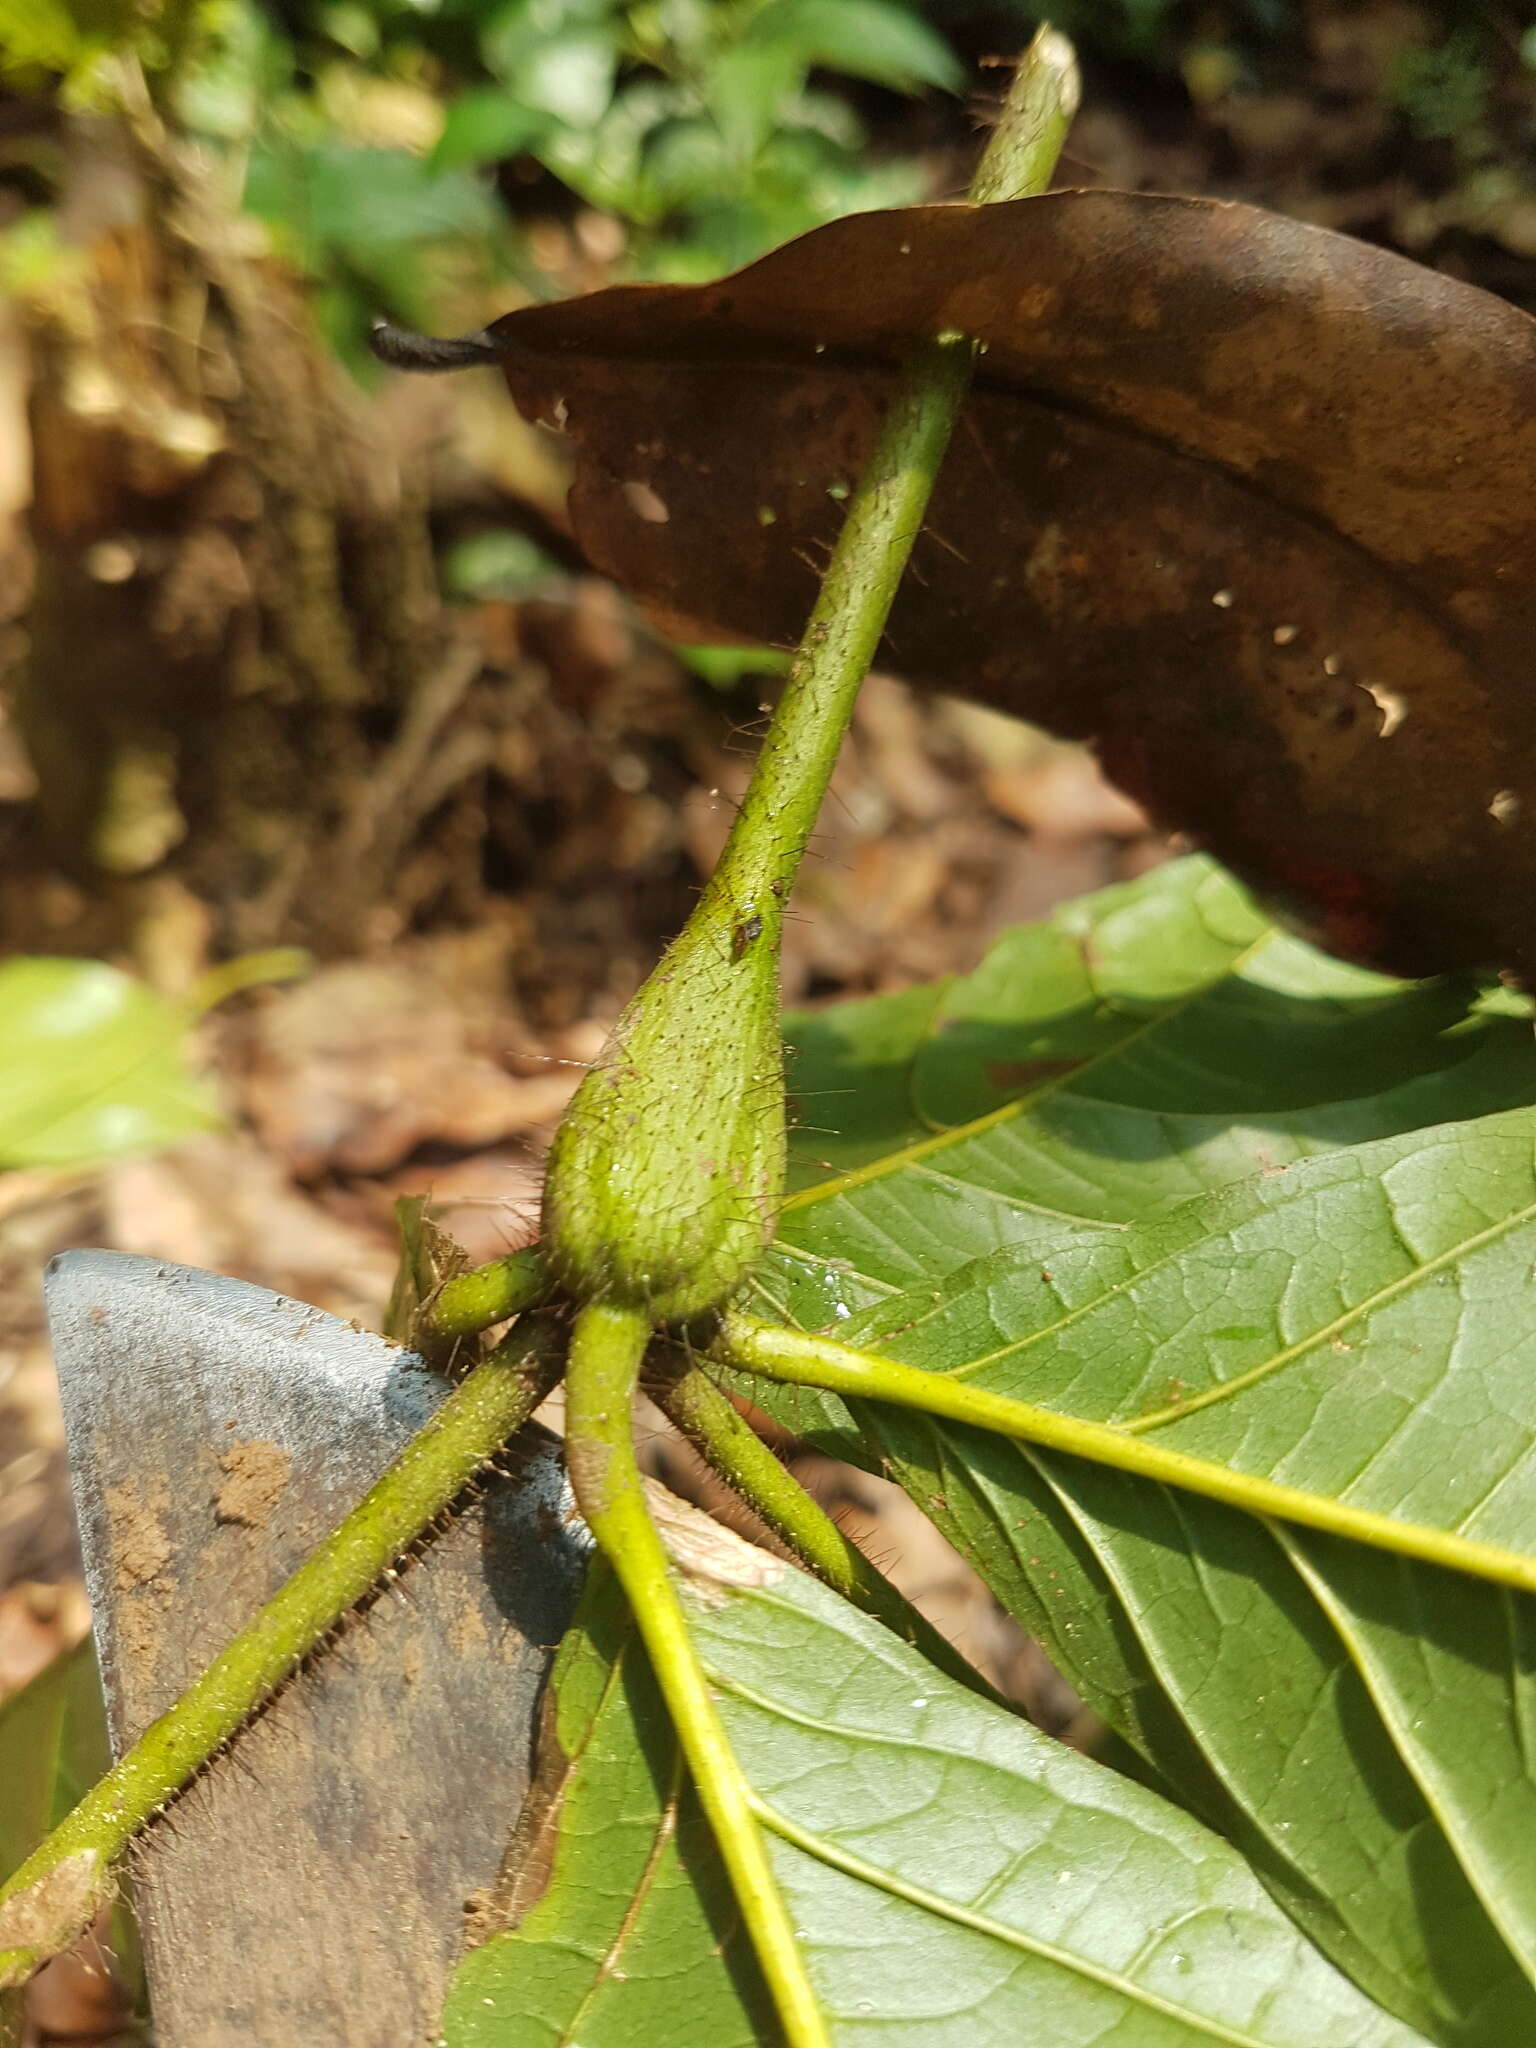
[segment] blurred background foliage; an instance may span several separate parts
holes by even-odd
[[[0,29],[0,65],[12,91],[76,110],[108,110],[123,96],[125,66],[141,72],[162,110],[224,165],[233,200],[311,283],[326,334],[355,368],[368,318],[377,312],[425,326],[491,279],[537,293],[552,287],[520,226],[539,214],[581,204],[616,224],[597,246],[635,276],[691,279],[717,274],[844,211],[908,202],[960,183],[943,151],[964,143],[978,57],[1019,47],[1042,14],[1025,0],[426,0],[11,0]],[[1516,5],[1306,4],[1306,0],[1063,0],[1051,13],[1081,47],[1094,86],[1119,99],[1140,94],[1166,127],[1182,112],[1231,135],[1229,178],[1244,185],[1244,153],[1281,150],[1292,97],[1309,91],[1382,175],[1412,171],[1419,207],[1398,232],[1426,247],[1457,230],[1536,255],[1535,23]],[[6,266],[13,283],[50,259],[47,218],[16,199],[47,200],[48,148],[12,128],[3,167],[13,186]]]

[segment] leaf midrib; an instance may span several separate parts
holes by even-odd
[[[1162,2014],[1226,2048],[1274,2048],[1274,2043],[1179,2004],[1116,1972],[906,1879],[864,1859],[791,1820],[749,1786],[749,1795],[760,1822],[783,1840],[834,1869],[902,1901],[1120,1995],[1128,2002]],[[876,1731],[850,1730],[772,1699],[705,1660],[711,1685],[770,1716],[841,1740],[933,1752],[938,1746]],[[1173,1929],[1159,1927],[1157,1936],[1166,1940]],[[1135,1828],[1136,1822],[1117,1816],[1127,1826]]]
[[[1240,2033],[1153,1992],[1118,1973],[906,1879],[845,1849],[794,1822],[752,1789],[750,1796],[760,1822],[783,1840],[827,1865],[886,1894],[1122,1996],[1126,2001],[1161,2013],[1230,2048],[1273,2048],[1273,2044],[1245,2032]],[[864,1730],[855,1733],[785,1707],[710,1666],[711,1684],[771,1716],[848,1740],[882,1739],[891,1746],[903,1746],[898,1738],[867,1738]]]
[[[671,1771],[644,1868],[634,1888],[607,1949],[595,1966],[591,1982],[583,1992],[558,2038],[557,2048],[577,2048],[583,2023],[603,1988],[613,1981],[617,1966],[654,1885],[662,1858],[675,1833],[682,1778],[681,1752],[674,1746]],[[598,1706],[576,1755],[571,1759],[566,1781],[573,1780],[579,1762],[596,1736],[598,1726],[622,1684],[622,1663],[636,1640],[632,1631],[607,1674]]]
[[[1519,1928],[1512,1928],[1500,1895],[1488,1883],[1486,1874],[1465,1854],[1447,1802],[1432,1775],[1424,1770],[1419,1747],[1399,1739],[1397,1711],[1364,1646],[1369,1626],[1357,1623],[1292,1531],[1277,1527],[1272,1530],[1296,1575],[1308,1589],[1356,1671],[1397,1756],[1424,1799],[1457,1866],[1522,1974],[1536,1985],[1536,1958],[1523,1946]],[[1511,1588],[1500,1588],[1506,1601],[1512,1598]]]

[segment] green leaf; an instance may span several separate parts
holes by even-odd
[[[505,77],[530,60],[536,60],[540,51],[568,37],[607,32],[608,40],[615,43],[618,31],[616,0],[508,0],[505,5],[489,10],[479,35],[485,63],[492,72]]]
[[[71,959],[17,959],[0,966],[0,1166],[72,1167],[166,1144],[221,1121],[212,1089],[188,1063],[187,1045],[192,1019],[188,1010],[105,964]]]
[[[508,86],[522,105],[569,127],[583,129],[595,126],[612,100],[618,56],[610,35],[598,29],[586,32],[576,32],[544,42],[526,56],[507,79]]]
[[[1406,2048],[1420,2038],[1370,2005],[1276,1912],[1233,1850],[1170,1805],[940,1677],[904,1645],[808,1577],[715,1530],[695,1542],[679,1590],[738,1758],[765,1815],[775,1862],[834,2041],[982,2044],[1108,2042],[1130,2048],[1222,2043],[1231,2048]],[[672,1740],[633,1629],[599,1572],[580,1623],[561,1650],[540,1766],[540,1813],[520,1845],[540,1852],[522,1867],[548,1870],[546,1889],[511,1902],[517,1924],[466,1959],[452,1985],[442,2035],[449,2048],[513,2048],[578,2039],[590,2048],[649,2040],[744,2048],[768,2038],[760,1995],[713,1856],[683,1785]]]
[[[763,145],[786,103],[803,82],[806,67],[794,50],[780,43],[768,43],[749,35],[733,48],[722,52],[712,70],[707,110],[731,149],[747,160]]]
[[[1509,1733],[1530,1710],[1524,1673],[1527,1601],[1498,1589],[1292,1531],[1271,1531],[1229,1509],[969,1432],[861,1413],[871,1446],[1086,1697],[1179,1797],[1232,1839],[1285,1908],[1359,1984],[1434,2040],[1488,2048],[1526,2037],[1535,2023],[1530,1987],[1479,1899],[1478,1866],[1489,1859],[1473,1828],[1449,1826],[1407,1759],[1410,1719],[1381,1711],[1381,1683],[1362,1661],[1363,1631],[1351,1643],[1284,1560],[1313,1554],[1347,1560],[1376,1588],[1412,1580],[1413,1596],[1384,1623],[1383,1640],[1436,1668],[1469,1727],[1501,1727],[1502,1741],[1458,1758],[1469,1804],[1489,1798],[1519,1814],[1529,1801],[1528,1772]],[[1481,1686],[1456,1651],[1472,1614],[1479,1623]],[[1514,1893],[1530,1896],[1529,1848],[1519,1871],[1504,1871]]]
[[[548,167],[591,205],[620,214],[643,224],[660,216],[660,202],[643,177],[642,162],[646,139],[662,122],[691,109],[691,99],[668,82],[643,77],[619,91],[599,122],[588,131],[554,127],[539,153]]]
[[[649,188],[663,207],[683,206],[720,190],[730,177],[732,168],[726,146],[715,123],[704,116],[675,118],[659,124],[646,136],[642,157],[643,175]]]
[[[490,234],[495,226],[495,204],[464,171],[435,171],[402,150],[360,148],[332,141],[304,148],[260,139],[252,153],[244,200],[250,211],[286,230],[312,267],[320,267],[325,250],[398,252],[414,242]]]
[[[727,646],[674,644],[673,651],[686,667],[713,687],[725,691],[733,690],[749,677],[781,673],[788,667],[788,657],[774,649]]]
[[[464,538],[444,549],[440,562],[440,576],[445,591],[455,599],[478,602],[488,598],[519,601],[560,585],[562,573],[557,563],[527,536],[509,528],[491,528]]]
[[[1526,1022],[1477,1009],[1472,992],[1447,983],[1403,984],[1328,959],[1268,925],[1239,888],[1211,862],[1176,862],[1133,884],[1107,890],[1003,937],[973,974],[939,988],[788,1019],[792,1084],[802,1135],[795,1148],[802,1184],[786,1206],[764,1300],[819,1328],[896,1289],[923,1284],[994,1248],[1057,1245],[1156,1214],[1193,1195],[1320,1151],[1536,1098],[1536,1049]]]
[[[549,130],[550,116],[517,102],[501,87],[480,87],[461,93],[448,106],[442,132],[429,162],[434,170],[452,170],[468,165],[490,164],[532,149]]]
[[[915,13],[883,0],[771,0],[752,17],[745,39],[747,45],[791,51],[801,62],[906,91],[925,85],[957,92],[964,82],[964,70],[948,44]]]
[[[90,1637],[56,1660],[0,1707],[0,1877],[14,1870],[111,1764],[100,1678]]]
[[[0,1705],[0,1880],[12,1873],[112,1762],[94,1646],[88,1637],[49,1665],[19,1692]],[[24,2039],[25,2001],[21,1991],[0,1991],[0,2045],[19,2048]],[[119,1913],[119,1949],[137,1952],[126,1913]]]
[[[1078,906],[1002,942],[972,978],[801,1023],[798,1080],[812,1121],[846,1123],[842,1173],[807,1186],[787,1211],[768,1291],[812,1326],[959,1381],[1121,1427],[1229,1467],[1420,1523],[1536,1553],[1536,1419],[1530,1276],[1536,1269],[1536,1111],[1536,1057],[1529,1026],[1443,984],[1399,985],[1339,967],[1239,913],[1230,885],[1201,865]],[[833,1448],[888,1466],[1107,1720],[1181,1796],[1239,1843],[1276,1897],[1364,1987],[1436,2041],[1488,2048],[1536,2035],[1536,1781],[1524,1738],[1536,1708],[1530,1599],[1291,1529],[1023,1445],[863,1403],[854,1424],[833,1400],[753,1382],[753,1397]]]

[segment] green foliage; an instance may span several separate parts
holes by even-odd
[[[1536,1551],[1536,1465],[1528,1301],[1536,1256],[1536,1062],[1527,1005],[1437,983],[1403,985],[1325,959],[1269,926],[1220,871],[1194,860],[1089,900],[1004,938],[971,977],[796,1020],[794,1084],[827,1159],[789,1205],[758,1295],[765,1311],[915,1365],[1403,1519]],[[1530,1714],[1536,1612],[1529,1598],[1277,1525],[970,1429],[753,1380],[752,1398],[826,1447],[896,1476],[1159,1782],[1236,1844],[1273,1896],[1359,1986],[1434,2042],[1490,2048],[1536,2033],[1536,1785],[1519,1731]]]
[[[73,1650],[55,1660],[0,1708],[0,1871],[13,1870],[103,1773],[111,1761],[100,1681],[92,1644],[88,1637]]]
[[[364,371],[363,335],[378,312],[415,326],[440,324],[446,304],[480,303],[494,279],[515,278],[537,294],[549,285],[530,265],[486,174],[510,157],[536,162],[582,199],[625,224],[631,266],[645,275],[711,276],[839,213],[922,197],[925,175],[913,160],[869,161],[866,130],[845,88],[852,81],[908,92],[960,88],[957,58],[906,0],[446,0],[429,10],[401,0],[327,0],[273,14],[252,0],[169,0],[160,8],[122,10],[103,0],[29,0],[0,24],[0,70],[32,86],[57,76],[74,103],[111,104],[123,59],[143,67],[168,114],[223,159],[236,204],[266,224],[276,248],[313,281],[318,320],[345,361]]]
[[[88,1637],[54,1661],[0,1707],[0,1873],[15,1869],[109,1767],[111,1755],[101,1684],[92,1640]],[[119,1903],[111,1917],[110,1940],[120,1979],[132,1995],[141,1991],[137,1936],[127,1904]],[[22,1994],[0,1991],[0,2041],[6,2047],[32,2037],[23,2031]]]
[[[250,151],[243,199],[248,210],[268,223],[276,246],[316,282],[312,303],[320,326],[337,353],[357,371],[366,363],[364,339],[371,318],[382,311],[412,324],[429,325],[446,269],[476,251],[492,251],[505,234],[490,194],[465,172],[435,170],[421,158],[399,149],[365,147],[333,139],[312,123],[302,103],[290,103],[287,124],[269,123]]]
[[[680,1576],[684,1609],[736,1753],[763,1809],[775,1863],[834,2041],[976,2044],[1114,2039],[1128,2048],[1221,2042],[1252,2048],[1408,2048],[1421,2038],[1371,2005],[1322,1959],[1270,1903],[1234,1850],[1162,1799],[1076,1754],[940,1676],[904,1645],[803,1574],[717,1536]],[[721,1873],[683,1784],[674,1745],[634,1630],[600,1573],[557,1665],[549,1771],[556,1772],[551,1885],[513,1932],[495,1938],[460,1967],[442,2027],[449,2048],[505,2048],[580,2038],[594,2048],[649,2039],[748,2048],[771,2032],[739,1929],[724,1908]]]
[[[110,72],[119,59],[127,56],[152,75],[170,70],[198,38],[216,10],[220,0],[12,0],[0,21],[0,77],[27,91],[52,77],[61,80],[66,104],[90,109],[111,99]]]
[[[1433,47],[1404,50],[1396,61],[1392,83],[1394,99],[1419,139],[1457,142],[1474,137],[1486,120],[1494,76],[1485,34],[1477,28],[1463,27]]]
[[[962,74],[949,48],[900,0],[743,0],[710,5],[701,0],[515,0],[476,16],[480,59],[493,84],[469,85],[450,105],[435,156],[439,165],[461,165],[515,154],[535,157],[582,198],[630,224],[640,267],[652,275],[708,276],[839,213],[917,196],[920,181],[913,165],[871,166],[863,160],[866,134],[848,102],[810,83],[817,70],[907,91],[959,87]]]
[[[212,1090],[189,1063],[187,1041],[196,1010],[169,1000],[106,964],[72,959],[15,959],[0,967],[0,1167],[82,1165],[173,1142],[221,1120]]]

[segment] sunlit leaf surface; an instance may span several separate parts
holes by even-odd
[[[939,991],[844,1007],[798,1023],[806,1120],[844,1123],[846,1138],[816,1137],[829,1165],[790,1206],[757,1306],[938,1373],[1132,1431],[1223,1464],[1434,1527],[1536,1552],[1536,1116],[1536,1047],[1521,1007],[1450,984],[1399,984],[1339,966],[1264,926],[1216,871],[1189,862],[1004,939],[976,974]],[[829,1398],[753,1386],[780,1418],[866,1462],[884,1461],[1092,1703],[1180,1795],[1237,1841],[1276,1896],[1357,1981],[1436,2040],[1483,2048],[1536,2036],[1535,1618],[1528,1598],[1245,1518],[1237,1512],[946,1424],[864,1407],[856,1424]]]
[[[1419,2037],[1372,2006],[1295,1931],[1230,1848],[1172,1806],[936,1675],[914,1653],[806,1576],[724,1538],[716,1574],[684,1583],[683,1601],[745,1775],[778,1822],[772,1854],[835,2042],[1159,2048],[1219,2042],[1233,2048],[1409,2048]],[[544,1752],[543,1807],[521,1923],[472,1955],[456,1977],[443,2033],[450,2048],[511,2048],[578,2040],[592,2048],[651,2040],[742,2048],[772,2037],[717,1867],[682,1788],[675,1752],[636,1637],[602,1584],[561,1655]]]
[[[0,965],[0,1167],[78,1165],[172,1142],[219,1121],[212,1089],[190,1066],[186,1050],[191,1019],[186,1009],[106,964],[65,958],[25,958]]]

